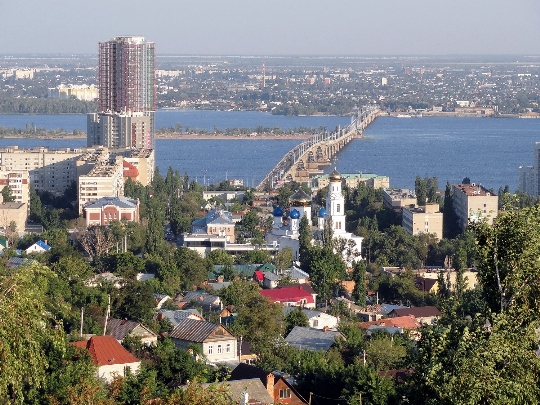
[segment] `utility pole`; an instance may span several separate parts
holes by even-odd
[[[104,330],[103,335],[106,335],[106,331],[108,319],[110,315],[110,295],[108,295],[108,303],[106,315],[105,320],[104,326]]]
[[[80,331],[80,335],[82,338],[83,331],[84,315],[84,307],[82,307],[81,310],[81,314]]]
[[[311,394],[309,396],[309,400],[308,404],[311,405],[312,404],[311,399],[312,401],[312,392],[308,393]]]

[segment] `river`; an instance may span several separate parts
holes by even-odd
[[[438,177],[441,189],[447,181],[458,184],[466,176],[472,181],[496,190],[501,186],[509,185],[513,192],[517,187],[519,165],[532,165],[534,142],[540,142],[540,119],[431,117],[405,119],[389,117],[379,117],[365,130],[365,139],[353,140],[338,154],[337,169],[344,173],[366,172],[389,176],[392,187],[413,188],[416,175]],[[170,165],[182,174],[187,173],[202,184],[210,184],[224,179],[239,178],[249,185],[257,185],[286,152],[301,141],[297,140],[166,140],[157,139],[156,144],[156,157],[157,165],[163,174]],[[332,129],[337,125],[347,125],[351,120],[347,117],[285,117],[256,112],[241,112],[168,110],[156,112],[156,128],[172,126],[177,123],[210,131],[216,126],[221,129],[240,127],[253,128],[258,126],[288,129],[301,126],[316,128],[322,125]],[[73,129],[85,129],[85,115],[63,115],[41,116],[0,115],[0,126],[24,128],[27,122],[33,122],[37,127]],[[85,140],[62,140],[0,139],[0,146],[17,145],[21,147],[46,146],[52,148],[85,146]]]

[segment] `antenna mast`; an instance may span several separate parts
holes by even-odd
[[[265,61],[263,61],[262,64],[262,88],[265,88],[265,78],[266,74]]]

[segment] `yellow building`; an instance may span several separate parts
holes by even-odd
[[[470,222],[476,222],[482,220],[486,220],[489,225],[493,225],[493,220],[498,216],[498,196],[478,184],[472,183],[470,184],[455,184],[452,186],[453,192],[453,204],[454,210],[458,218],[461,230],[465,230]]]
[[[417,235],[421,233],[434,234],[438,240],[442,239],[443,227],[443,213],[439,212],[439,204],[425,204],[427,205],[417,207],[413,205],[404,207],[402,213],[402,226],[410,235]]]
[[[341,174],[342,178],[342,186],[346,186],[350,188],[356,188],[360,183],[364,183],[366,186],[378,189],[379,188],[389,188],[389,177],[385,176],[380,176],[375,174],[365,173],[356,173],[354,174]],[[311,188],[316,190],[328,187],[330,180],[330,175],[328,174],[313,176]]]

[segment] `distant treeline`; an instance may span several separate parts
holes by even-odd
[[[215,125],[213,130],[209,131],[205,129],[194,128],[189,126],[184,126],[180,123],[178,123],[173,126],[159,128],[157,131],[158,134],[172,133],[207,134],[221,134],[234,136],[235,135],[263,134],[283,135],[304,134],[313,134],[322,132],[328,129],[325,127],[319,126],[318,128],[304,127],[303,126],[285,130],[278,126],[276,127],[268,127],[258,126],[255,128],[231,128],[221,129],[216,126]]]
[[[68,133],[67,131],[62,128],[56,129],[52,129],[48,130],[44,128],[39,128],[34,125],[34,123],[27,123],[25,129],[12,127],[8,128],[0,126],[0,137],[17,135],[18,136],[32,137],[47,136],[64,135]],[[84,132],[80,129],[75,129],[68,134],[79,135]]]
[[[0,96],[0,114],[84,114],[96,111],[96,102],[84,101],[76,99],[63,99],[41,98],[20,98]]]

